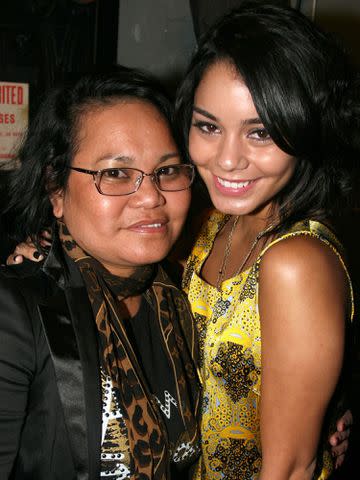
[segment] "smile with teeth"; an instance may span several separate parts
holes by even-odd
[[[149,219],[144,219],[137,222],[129,226],[128,228],[133,231],[137,233],[164,233],[167,231],[167,227],[168,219],[163,219],[154,219],[153,221]]]
[[[162,226],[162,224],[160,223],[156,223],[152,224],[147,224],[143,226],[146,228],[161,228]]]
[[[247,187],[252,181],[238,182],[225,180],[219,177],[217,177],[217,179],[220,185],[224,186],[226,188],[239,189]]]

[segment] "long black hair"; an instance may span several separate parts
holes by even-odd
[[[348,195],[351,183],[351,172],[360,150],[359,131],[359,79],[343,50],[332,37],[324,33],[301,13],[289,7],[245,1],[240,8],[234,10],[216,23],[201,40],[177,95],[176,118],[183,143],[187,146],[195,92],[206,70],[216,62],[225,61],[233,66],[250,91],[258,114],[273,140],[281,149],[297,159],[295,171],[290,181],[275,199],[280,217],[280,228],[286,228],[295,221],[307,218],[325,219],[334,213],[341,200]]]
[[[46,93],[31,124],[18,154],[20,167],[11,174],[7,187],[8,196],[2,216],[2,225],[13,240],[18,242],[30,237],[36,242],[40,233],[52,224],[54,219],[49,198],[51,194],[66,187],[70,165],[78,147],[78,131],[82,115],[94,108],[128,99],[134,99],[150,103],[159,111],[168,122],[170,129],[173,122],[173,106],[155,80],[140,71],[120,67],[116,73],[84,75],[79,79],[53,89]]]

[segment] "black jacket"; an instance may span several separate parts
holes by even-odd
[[[71,262],[66,265],[51,252],[43,268],[32,275],[21,278],[10,278],[6,272],[0,277],[0,478],[45,480],[98,479],[100,464],[101,416],[101,395],[98,357],[96,345],[96,329],[86,291],[79,272],[74,266],[70,272]]]
[[[37,266],[32,268],[35,272],[15,278],[7,268],[0,275],[0,479],[65,480],[98,480],[100,475],[101,411],[101,387],[97,343],[97,331],[87,293],[80,274],[73,262],[63,258],[62,250],[55,245],[41,269]],[[194,347],[195,339],[190,337],[190,342]]]

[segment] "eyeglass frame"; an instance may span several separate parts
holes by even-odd
[[[75,167],[69,166],[68,169],[87,174],[92,175],[95,186],[99,194],[106,196],[125,196],[130,195],[138,191],[142,183],[145,176],[151,177],[152,181],[160,192],[173,192],[182,191],[186,190],[190,188],[195,178],[196,171],[194,165],[186,163],[178,163],[180,164],[163,165],[165,166],[158,167],[153,170],[152,173],[146,173],[139,169],[131,167],[116,167],[97,170],[84,169],[79,167]],[[130,170],[139,172],[141,175],[137,179],[135,185],[135,190],[131,192],[123,194],[107,194],[102,192],[100,188],[100,184],[103,173],[112,170]],[[173,190],[163,190],[158,183],[156,174],[157,170],[164,168],[174,167],[178,167],[181,166],[186,166],[191,168],[192,175],[190,181],[189,186],[185,188]]]

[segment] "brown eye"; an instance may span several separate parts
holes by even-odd
[[[124,181],[131,180],[133,175],[132,176],[132,172],[127,170],[128,169],[107,169],[102,172],[102,177],[103,181]]]
[[[265,128],[259,128],[254,130],[253,130],[249,133],[249,137],[256,140],[261,141],[267,141],[271,140],[271,138],[268,132]]]
[[[180,169],[179,170],[179,166],[173,165],[169,166],[167,166],[157,169],[158,175],[164,176],[172,176],[178,174]]]
[[[219,132],[220,132],[220,130],[218,126],[209,122],[199,121],[195,121],[192,125],[203,133],[208,134],[215,134]]]

